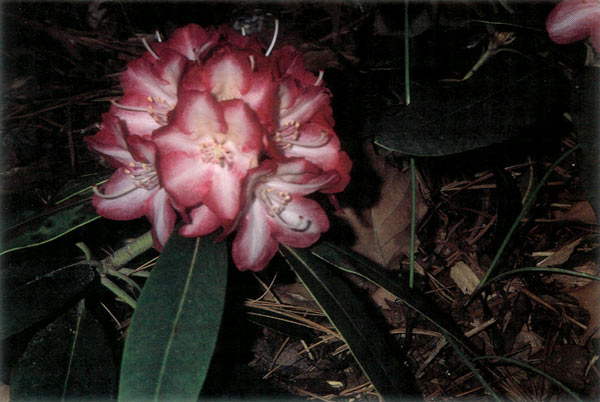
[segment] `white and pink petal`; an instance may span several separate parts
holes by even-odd
[[[146,214],[146,201],[156,193],[157,189],[147,190],[143,188],[136,186],[129,174],[125,172],[125,168],[119,168],[105,184],[99,190],[104,196],[100,196],[95,194],[92,201],[95,208],[99,215],[110,219],[124,221],[138,218]]]
[[[163,189],[158,189],[155,193],[146,203],[146,215],[151,223],[154,246],[158,251],[161,251],[173,230],[177,216],[170,202],[167,192]]]
[[[185,237],[194,237],[203,236],[211,233],[221,226],[221,220],[205,205],[201,205],[192,209],[189,214],[190,218],[190,222],[180,228],[179,233]]]
[[[591,41],[596,51],[600,53],[600,0],[564,0],[557,5],[549,15],[546,21],[546,29],[551,39],[555,42],[561,44],[568,44],[585,38],[591,35]]]
[[[237,268],[242,271],[249,270],[254,271],[258,271],[264,268],[276,253],[278,248],[278,241],[272,237],[272,233],[271,226],[267,215],[259,201],[254,201],[250,207],[242,220],[232,246],[232,254],[233,260]]]

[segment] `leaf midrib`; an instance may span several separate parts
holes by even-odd
[[[158,378],[153,398],[154,402],[159,400],[159,395],[166,369],[168,359],[175,335],[175,330],[182,314],[184,302],[187,295],[193,274],[195,262],[197,257],[200,238],[197,238],[192,258],[188,269],[188,273],[182,294],[180,298],[177,310],[175,317],[164,353]]]

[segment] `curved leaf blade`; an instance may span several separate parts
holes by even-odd
[[[116,369],[108,342],[102,326],[85,310],[83,301],[34,336],[14,370],[11,383],[11,401],[66,400],[112,400],[116,382]]]
[[[1,245],[0,256],[16,250],[37,246],[47,243],[65,235],[70,232],[90,223],[100,218],[90,203],[86,202],[57,207],[50,211],[45,212],[8,229],[2,234],[5,240]]]
[[[146,400],[159,401],[165,400],[196,401],[206,376],[215,347],[224,308],[227,273],[227,251],[225,243],[215,243],[212,237],[193,239],[180,237],[174,231],[143,289],[132,319],[125,345],[120,378],[118,401]]]
[[[495,60],[496,67],[487,73],[477,74],[468,80],[454,83],[422,82],[411,87],[412,96],[410,105],[387,107],[367,119],[367,131],[375,134],[375,143],[384,148],[415,156],[440,156],[459,153],[500,143],[549,119],[560,101],[557,88],[565,86],[558,69],[529,61],[519,61],[525,72],[518,74],[499,60]]]
[[[352,354],[366,375],[380,394],[385,397],[393,397],[406,396],[414,393],[414,375],[401,363],[407,358],[387,345],[384,333],[376,326],[363,305],[344,281],[333,274],[323,261],[312,255],[309,250],[295,249],[285,247],[281,250],[288,262],[303,283],[323,310],[331,322],[338,330],[345,340]]]
[[[0,339],[17,333],[58,311],[70,301],[76,298],[93,280],[95,276],[94,264],[88,260],[54,270],[15,289],[7,291],[2,298],[3,323],[0,329]]]
[[[344,271],[358,275],[385,289],[391,293],[412,309],[417,312],[440,329],[443,333],[451,336],[463,346],[472,351],[471,343],[468,340],[455,324],[432,303],[419,292],[410,288],[404,283],[393,278],[388,274],[384,268],[353,252],[327,242],[322,242],[311,249],[312,253],[319,258]]]

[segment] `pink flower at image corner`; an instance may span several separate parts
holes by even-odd
[[[550,39],[559,44],[567,44],[590,37],[590,41],[596,52],[600,53],[600,0],[564,0],[557,5],[548,16],[546,22],[546,29],[549,35]]]
[[[233,245],[233,259],[238,269],[256,271],[264,268],[274,255],[280,243],[294,247],[309,247],[330,227],[327,217],[319,203],[304,196],[318,191],[327,194],[334,201],[333,194],[342,191],[349,182],[352,163],[346,153],[340,150],[340,142],[333,128],[335,123],[330,105],[331,95],[323,80],[323,71],[317,76],[306,69],[303,55],[290,45],[272,52],[276,34],[267,50],[254,37],[239,34],[226,26],[204,29],[192,23],[175,31],[169,40],[163,42],[159,35],[152,46],[143,40],[147,50],[141,57],[130,62],[121,77],[123,96],[104,114],[99,133],[86,139],[91,150],[100,154],[117,170],[94,196],[93,203],[99,214],[110,219],[128,220],[146,216],[151,222],[155,248],[161,250],[173,230],[178,213],[185,223],[178,232],[185,237],[203,236],[223,227],[219,241],[237,230]]]

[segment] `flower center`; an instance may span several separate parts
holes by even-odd
[[[96,186],[91,187],[95,194],[104,199],[115,199],[126,195],[139,188],[142,188],[149,191],[159,186],[159,181],[157,173],[153,165],[151,164],[136,162],[130,162],[129,167],[124,170],[125,173],[130,176],[133,186],[118,193],[108,194],[101,193]]]
[[[331,137],[327,132],[321,130],[321,135],[316,139],[312,139],[304,142],[299,131],[300,123],[295,121],[290,121],[285,123],[282,129],[276,132],[271,136],[274,142],[282,149],[286,150],[292,148],[294,145],[305,148],[318,148],[324,146],[330,141]]]
[[[129,167],[131,168],[125,169],[125,173],[129,175],[133,183],[136,187],[143,188],[147,190],[151,190],[158,186],[159,182],[157,173],[153,165],[151,164],[136,162],[130,162]]]
[[[208,163],[219,164],[222,168],[230,164],[233,160],[233,153],[226,148],[224,143],[220,143],[213,139],[208,142],[200,143],[201,153],[201,158],[203,162]]]
[[[290,223],[283,215],[287,205],[291,202],[292,198],[290,192],[278,191],[273,188],[266,185],[262,185],[257,189],[258,196],[266,210],[267,215],[274,218],[286,227],[295,231],[305,231],[310,227],[311,221],[309,220],[305,220],[303,216],[298,216],[298,220],[296,224]]]

